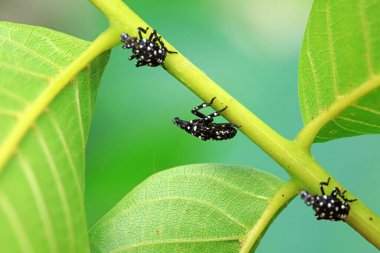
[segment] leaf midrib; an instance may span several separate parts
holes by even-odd
[[[24,111],[18,114],[18,120],[0,147],[0,174],[13,155],[17,154],[17,149],[20,143],[34,125],[38,119],[48,108],[48,107],[60,93],[70,82],[74,76],[82,70],[84,66],[93,60],[98,54],[96,54],[100,49],[90,51],[91,46],[86,50],[68,66],[64,68],[59,67],[60,74],[51,79],[46,88],[33,102],[27,104]],[[81,124],[81,134],[82,141],[85,141],[83,125],[81,115],[79,115],[79,120]],[[78,87],[76,87],[76,99],[78,96]],[[82,143],[83,154],[84,153],[85,143]],[[35,54],[37,52],[31,51]],[[53,66],[57,66],[54,63]]]
[[[145,206],[151,204],[155,204],[163,202],[178,201],[183,201],[193,203],[207,207],[208,209],[220,214],[224,217],[225,217],[233,223],[234,223],[245,230],[249,229],[248,228],[248,224],[243,224],[241,220],[240,222],[237,217],[235,217],[231,214],[215,206],[208,202],[199,200],[194,198],[184,197],[168,197],[164,198],[161,198],[151,199],[134,205],[118,213],[118,214],[111,217],[101,225],[106,226],[119,218],[119,217],[131,212],[137,209],[141,209]]]
[[[109,29],[100,35],[97,39],[92,42],[86,50],[81,53],[71,64],[66,67],[53,79],[49,82],[48,86],[40,95],[37,99],[26,108],[24,112],[20,113],[20,119],[16,124],[16,125],[11,131],[0,147],[0,173],[5,167],[5,166],[10,159],[17,151],[17,147],[23,138],[41,115],[48,107],[48,106],[70,82],[74,76],[75,76],[84,68],[98,56],[118,43],[119,43],[115,36],[115,31]]]
[[[152,242],[146,243],[138,243],[119,248],[112,252],[122,252],[126,250],[141,247],[158,245],[167,244],[191,243],[198,243],[228,241],[238,241],[242,238],[239,236],[232,236],[230,237],[221,237],[211,238],[191,239],[175,239],[159,241]]]
[[[245,240],[240,242],[243,244],[239,253],[247,253],[251,252],[253,246],[256,245],[257,247],[257,241],[262,237],[269,225],[271,223],[282,208],[285,208],[286,203],[290,202],[298,193],[299,191],[298,187],[293,180],[290,180],[281,187],[271,199],[268,204],[264,212],[255,224],[247,234]]]
[[[16,152],[19,144],[24,137],[29,131],[36,121],[46,109],[51,102],[55,99],[60,92],[67,84],[63,82],[58,82],[52,81],[48,86],[34,102],[27,106],[24,112],[20,113],[19,119],[15,126],[7,136],[3,143],[0,147],[0,172],[3,170],[7,163],[10,159]]]
[[[329,122],[336,118],[338,115],[352,104],[353,104],[365,96],[369,93],[380,87],[380,75],[373,75],[370,79],[366,81],[350,92],[344,95],[337,97],[335,101],[315,118],[307,123],[305,126],[295,138],[295,142],[299,143],[305,150],[309,149],[314,139],[320,130]]]

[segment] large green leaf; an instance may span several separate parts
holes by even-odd
[[[49,98],[46,91],[54,85],[53,79],[59,75],[63,69],[88,47],[88,42],[60,33],[43,28],[4,22],[0,22],[0,170],[0,242],[1,252],[88,252],[89,248],[83,199],[84,177],[84,150],[98,84],[109,53],[99,57],[76,77],[72,82],[57,95]],[[41,106],[48,99],[52,100],[47,106]]]
[[[258,243],[260,237],[273,217],[293,195],[285,189],[283,181],[267,173],[244,166],[238,166],[214,164],[200,164],[183,166],[161,172],[147,179],[124,198],[90,230],[90,244],[93,252],[152,252],[156,253],[179,252],[229,252],[247,252]]]
[[[358,135],[380,133],[380,33],[380,0],[322,0],[314,2],[305,34],[301,54],[299,70],[299,91],[302,113],[305,124],[316,118],[330,117],[314,141],[326,141],[338,138]],[[333,116],[335,110],[340,112]]]

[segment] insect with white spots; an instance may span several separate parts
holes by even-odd
[[[149,28],[144,29],[139,26],[137,30],[140,38],[132,37],[125,33],[121,35],[120,39],[124,44],[121,48],[131,48],[133,55],[129,57],[129,61],[135,58],[137,59],[136,66],[137,67],[146,65],[151,67],[155,67],[160,65],[165,68],[163,64],[166,57],[167,53],[171,54],[175,54],[178,52],[169,51],[161,39],[161,36],[158,36],[156,30],[153,30],[148,39],[144,39],[142,33],[146,34]]]
[[[231,123],[213,123],[213,118],[218,117],[220,113],[227,109],[227,106],[222,109],[211,114],[207,116],[198,111],[211,105],[215,99],[215,97],[208,103],[204,103],[192,109],[191,113],[201,118],[188,121],[181,120],[177,116],[173,121],[173,123],[190,134],[204,141],[211,140],[225,140],[233,138],[237,132],[235,124]]]
[[[322,195],[313,195],[306,191],[301,191],[300,196],[305,202],[306,206],[312,206],[315,212],[315,215],[319,221],[322,219],[333,221],[344,221],[348,215],[350,210],[350,205],[347,203],[350,202],[356,201],[356,199],[349,200],[345,196],[346,191],[341,192],[339,188],[335,187],[330,195],[326,195],[323,187],[328,185],[330,181],[329,177],[327,182],[320,182],[320,188]],[[341,199],[337,198],[340,197]]]

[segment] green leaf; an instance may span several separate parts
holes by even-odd
[[[153,252],[157,253],[178,252],[249,252],[252,247],[256,246],[266,227],[279,210],[296,194],[297,190],[289,186],[285,187],[283,181],[267,173],[244,166],[239,166],[215,164],[200,164],[177,167],[155,174],[142,183],[123,199],[90,230],[90,240],[92,252]]]
[[[324,122],[318,130],[320,130],[314,142],[322,142],[344,137],[366,134],[380,134],[380,7],[380,0],[355,0],[349,1],[343,0],[325,1],[315,1],[311,13],[304,38],[299,67],[299,94],[303,119],[306,125],[313,120]]]
[[[60,92],[55,95],[48,91],[55,88],[55,81],[65,67],[69,64],[88,47],[90,43],[67,35],[44,28],[4,22],[0,22],[0,197],[0,243],[2,252],[88,252],[89,248],[83,199],[85,147],[97,89],[103,69],[108,59],[109,53],[99,57],[76,77]]]

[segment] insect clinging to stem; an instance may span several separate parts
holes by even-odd
[[[190,112],[201,119],[196,119],[188,121],[181,120],[177,116],[172,122],[190,134],[204,141],[211,140],[225,140],[233,138],[236,135],[238,126],[232,123],[213,123],[213,118],[220,116],[221,112],[227,109],[227,106],[222,109],[218,111],[214,112],[207,116],[200,112],[199,110],[206,107],[211,106],[211,105],[215,99],[215,97],[208,103],[203,103],[200,105],[193,108]]]
[[[356,201],[356,199],[350,199],[352,200],[347,199],[345,195],[346,191],[340,192],[342,191],[338,188],[336,186],[330,194],[331,195],[326,195],[323,186],[329,186],[330,178],[328,178],[327,182],[320,182],[320,188],[322,195],[313,195],[306,191],[301,191],[300,196],[304,200],[306,205],[312,206],[316,216],[318,220],[323,219],[333,221],[344,221],[347,217],[349,213],[350,209],[350,205],[347,203]]]
[[[171,54],[177,54],[177,52],[168,50],[162,40],[161,36],[158,36],[156,30],[152,31],[148,39],[144,39],[142,34],[146,34],[150,28],[148,27],[145,29],[138,27],[137,29],[139,37],[132,37],[125,33],[121,34],[120,40],[125,44],[121,47],[125,49],[131,48],[133,55],[129,57],[129,61],[135,58],[137,59],[136,66],[137,67],[146,65],[151,67],[155,67],[160,65],[164,67],[164,61],[168,53]]]

